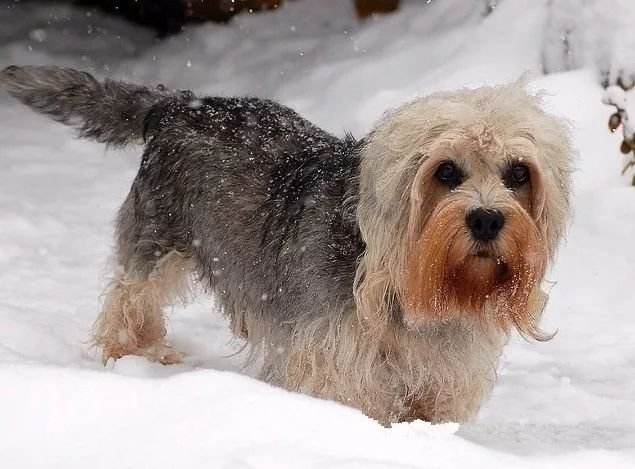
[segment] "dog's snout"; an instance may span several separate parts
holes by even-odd
[[[467,216],[466,222],[474,238],[479,241],[491,241],[497,238],[499,233],[503,227],[505,222],[505,218],[501,212],[497,210],[488,210],[480,208],[470,211]]]

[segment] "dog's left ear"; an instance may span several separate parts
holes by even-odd
[[[544,109],[544,104],[541,94],[530,94],[523,90],[525,97],[526,114],[525,119],[528,132],[536,150],[536,169],[539,174],[532,174],[532,183],[535,183],[533,201],[534,205],[533,216],[544,236],[550,256],[553,260],[559,242],[565,234],[570,213],[571,176],[573,168],[574,153],[570,136],[571,130],[568,122],[562,118],[548,113]],[[523,76],[519,81],[527,78]]]
[[[544,203],[538,221],[545,234],[547,246],[552,259],[561,238],[565,235],[570,213],[570,198],[573,152],[569,135],[569,130],[565,123],[552,116],[547,116],[543,128],[537,137],[538,149],[541,154],[540,162],[543,167],[539,184],[544,195]]]
[[[525,104],[527,108],[527,129],[537,149],[537,163],[540,176],[536,179],[538,184],[535,200],[536,205],[535,218],[544,234],[550,256],[553,260],[559,242],[565,234],[570,213],[571,176],[573,169],[573,162],[575,154],[571,141],[571,126],[564,118],[545,112],[544,92],[526,89],[532,88],[531,83],[534,77],[527,71],[511,86],[522,91],[526,95]]]

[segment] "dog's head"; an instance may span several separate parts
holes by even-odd
[[[391,302],[398,302],[405,324],[412,328],[428,320],[441,320],[459,315],[471,315],[494,321],[506,329],[512,326],[529,335],[538,335],[536,322],[543,305],[540,285],[548,264],[563,233],[567,219],[571,154],[566,126],[558,119],[541,110],[540,101],[516,84],[437,94],[412,102],[386,116],[369,136],[362,157],[360,179],[359,225],[368,248],[357,273],[356,294],[358,305],[368,318],[370,308],[387,311]]]

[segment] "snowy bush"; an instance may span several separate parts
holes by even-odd
[[[635,78],[635,36],[633,32],[633,21],[635,17],[635,1],[631,0],[549,0],[548,13],[543,41],[543,62],[545,72],[552,73],[580,68],[587,66],[594,67],[601,75],[603,81],[608,85],[620,80],[626,83],[632,83]]]

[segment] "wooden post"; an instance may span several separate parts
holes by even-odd
[[[355,5],[359,18],[365,18],[376,13],[388,13],[397,10],[399,6],[399,0],[355,0]]]

